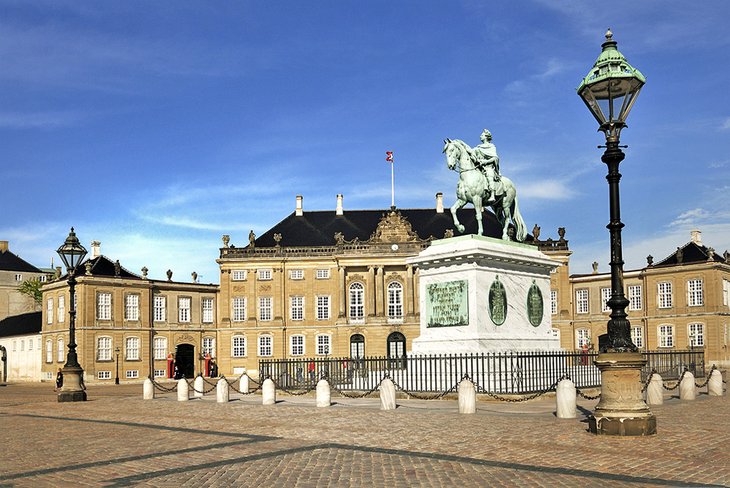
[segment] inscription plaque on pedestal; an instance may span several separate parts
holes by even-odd
[[[495,325],[499,326],[505,323],[507,311],[507,298],[506,291],[503,284],[500,281],[498,276],[497,276],[491,286],[489,293],[489,311],[491,319]]]
[[[427,298],[426,302],[427,310],[427,327],[442,327],[465,326],[469,324],[468,293],[468,282],[464,280],[436,283],[432,283],[427,286]]]
[[[543,316],[543,299],[541,291],[533,279],[533,282],[528,292],[527,299],[527,313],[529,322],[532,326],[537,327],[541,324]]]

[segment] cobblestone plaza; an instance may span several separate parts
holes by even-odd
[[[599,437],[588,433],[585,418],[597,402],[580,400],[578,419],[556,419],[554,398],[543,397],[526,403],[478,402],[476,415],[459,415],[456,400],[399,400],[396,411],[381,411],[378,398],[346,399],[333,396],[332,408],[315,408],[315,398],[280,395],[276,406],[262,406],[260,395],[234,396],[228,404],[216,404],[214,394],[187,402],[177,402],[175,393],[160,395],[154,400],[142,401],[142,385],[90,386],[88,403],[58,403],[50,385],[31,384],[0,386],[0,422],[4,452],[0,465],[0,486],[295,486],[299,487],[354,486],[730,486],[730,403],[727,397],[698,396],[696,401],[682,401],[667,391],[664,405],[651,407],[657,418],[658,435],[642,438]]]

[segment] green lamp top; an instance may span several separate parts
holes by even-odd
[[[626,59],[617,48],[617,42],[613,39],[613,35],[610,29],[605,34],[606,40],[602,45],[602,51],[588,74],[582,81],[577,90],[579,93],[586,87],[612,79],[618,81],[621,79],[634,79],[643,85],[646,81],[644,75],[637,69],[631,66]]]

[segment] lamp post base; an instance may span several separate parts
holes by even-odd
[[[646,362],[641,353],[600,353],[595,362],[596,366],[600,369],[602,379],[601,398],[593,414],[589,419],[590,432],[600,435],[631,436],[643,436],[656,434],[656,418],[643,399],[641,388],[641,368]]]
[[[63,384],[61,391],[58,395],[58,402],[70,402],[87,401],[87,395],[85,390],[82,385],[82,380],[83,370],[81,367],[67,366],[62,369],[63,377]]]

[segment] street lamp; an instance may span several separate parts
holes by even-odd
[[[76,311],[74,298],[76,281],[75,276],[76,267],[81,263],[88,252],[80,243],[72,227],[63,245],[59,247],[57,251],[67,269],[70,292],[69,325],[70,341],[68,345],[67,359],[62,371],[64,379],[62,389],[58,396],[58,402],[68,402],[83,401],[87,399],[86,391],[82,386],[83,370],[78,362],[75,337],[75,321]]]
[[[117,345],[117,347],[115,347],[116,359],[116,367],[115,384],[118,385],[119,383],[119,357],[120,349]]]
[[[612,32],[608,30],[599,56],[590,71],[577,88],[577,92],[600,125],[598,130],[604,133],[606,140],[605,151],[601,158],[608,168],[607,180],[609,187],[610,222],[607,226],[610,232],[611,260],[611,297],[606,304],[611,308],[610,319],[607,325],[607,334],[599,338],[599,354],[594,364],[601,370],[602,380],[601,399],[589,421],[591,431],[598,434],[628,436],[656,434],[656,419],[642,398],[641,385],[641,369],[646,361],[631,340],[630,325],[626,311],[629,302],[624,294],[623,267],[621,231],[624,226],[620,219],[619,165],[625,156],[619,145],[620,132],[626,125],[626,120],[646,79],[640,71],[631,66],[618,50]]]

